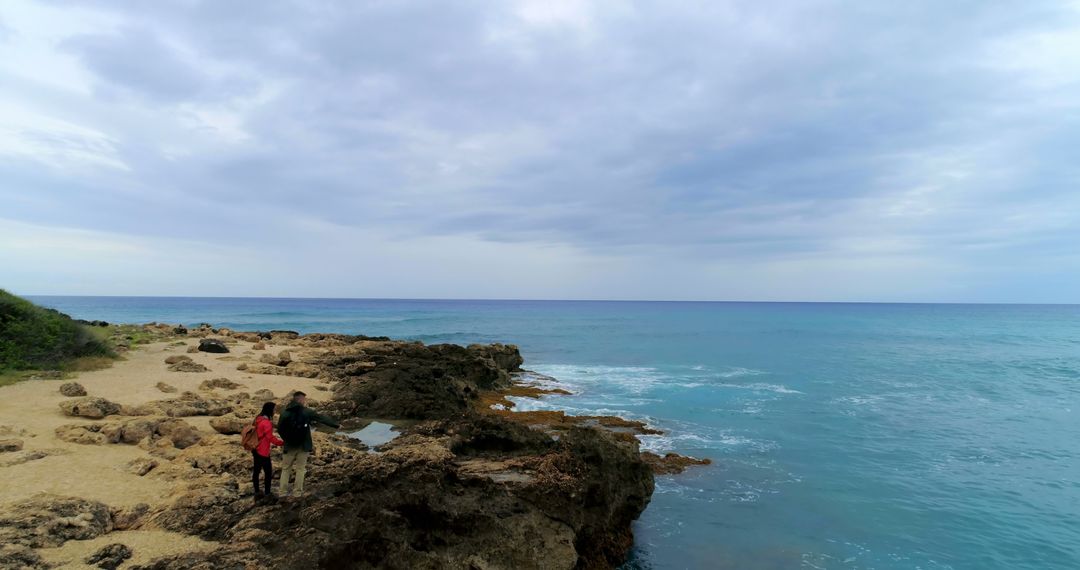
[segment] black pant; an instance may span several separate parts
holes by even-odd
[[[264,473],[264,478],[265,494],[271,494],[272,466],[271,458],[259,455],[258,452],[253,450],[252,453],[254,461],[252,472],[252,478],[254,493],[259,494],[259,486],[260,470]]]

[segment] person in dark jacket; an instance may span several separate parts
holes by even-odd
[[[272,402],[265,402],[261,411],[255,420],[255,429],[258,440],[258,446],[252,451],[253,461],[252,480],[256,503],[265,500],[272,502],[277,498],[271,493],[272,470],[272,463],[270,457],[271,445],[278,446],[285,445],[282,440],[274,436],[274,429],[272,419],[276,405]],[[260,471],[264,476],[264,491],[260,491]]]
[[[294,393],[291,401],[279,417],[278,430],[284,440],[284,456],[282,466],[280,484],[280,496],[285,497],[290,496],[290,476],[295,474],[295,484],[291,493],[297,496],[303,495],[308,455],[314,450],[310,430],[311,424],[317,423],[336,428],[340,426],[337,422],[306,407],[306,394],[298,391]]]

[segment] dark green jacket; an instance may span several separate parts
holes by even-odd
[[[278,423],[278,433],[286,433],[287,429],[283,432],[282,427],[286,422],[290,422],[293,414],[301,413],[305,416],[307,425],[318,423],[334,428],[338,428],[339,424],[329,417],[319,414],[313,410],[303,406],[297,402],[290,402],[285,409],[280,415]],[[304,440],[302,444],[303,450],[307,452],[313,452],[313,444],[309,429],[304,435]],[[285,452],[301,447],[299,444],[291,443],[286,439],[284,447]]]

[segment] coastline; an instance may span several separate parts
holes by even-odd
[[[60,409],[73,399],[56,392],[63,382],[30,381],[0,388],[0,415],[33,419],[4,427],[4,438],[19,439],[21,450],[0,454],[0,467],[11,484],[0,490],[0,533],[50,516],[59,517],[58,497],[74,497],[91,505],[103,505],[111,518],[91,540],[61,540],[59,545],[5,547],[3,555],[43,566],[78,562],[89,547],[108,540],[132,542],[133,563],[155,568],[187,567],[196,559],[223,565],[284,560],[251,535],[234,545],[236,525],[275,526],[272,514],[324,515],[328,505],[318,502],[251,510],[245,484],[249,459],[237,454],[239,429],[261,396],[279,399],[297,388],[309,392],[317,407],[335,413],[355,430],[371,419],[414,422],[398,437],[374,451],[341,434],[316,434],[312,487],[332,498],[356,492],[358,472],[406,471],[384,485],[409,480],[414,470],[470,482],[461,493],[482,495],[446,508],[445,517],[482,517],[492,526],[479,535],[440,537],[445,551],[435,555],[406,543],[433,540],[405,519],[413,538],[393,547],[414,561],[463,563],[470,556],[529,566],[529,552],[542,545],[551,567],[610,567],[623,558],[632,542],[630,524],[648,504],[653,472],[675,472],[684,458],[641,455],[635,434],[650,432],[644,424],[612,416],[574,417],[559,413],[512,412],[508,396],[535,397],[558,393],[512,381],[522,362],[516,347],[501,345],[459,347],[327,334],[247,333],[204,327],[196,329],[153,324],[137,328],[149,343],[131,351],[112,368],[77,375],[88,396],[119,405],[113,414],[91,419],[64,415]],[[506,539],[526,531],[546,537],[550,544],[494,545],[492,532]],[[447,489],[434,489],[424,477],[416,483],[425,504],[445,502]],[[231,351],[223,355],[197,351],[198,342],[207,337],[219,338]],[[491,495],[516,504],[500,516],[487,513]],[[584,500],[585,492],[602,494],[611,508],[599,511]],[[336,520],[338,525],[374,541],[356,521]],[[608,458],[599,468],[582,461],[588,455]],[[318,516],[299,528],[309,533],[322,525]],[[214,512],[192,521],[194,504]],[[321,547],[330,552],[338,541],[328,536]],[[379,500],[400,507],[395,497],[381,495]],[[503,411],[490,407],[504,401]],[[160,383],[175,390],[163,393]]]

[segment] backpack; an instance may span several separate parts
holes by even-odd
[[[241,443],[244,449],[248,451],[253,451],[259,446],[259,440],[256,428],[257,418],[250,424],[241,429]]]
[[[284,418],[284,421],[279,421],[278,429],[282,438],[287,444],[294,445],[304,445],[310,431],[307,417],[302,406],[288,411],[288,416]]]

